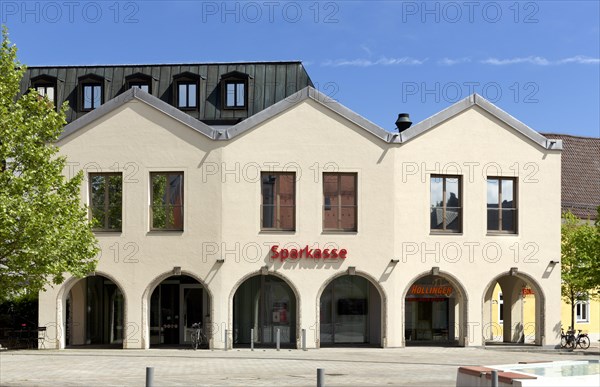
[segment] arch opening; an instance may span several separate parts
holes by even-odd
[[[319,303],[320,333],[320,345],[324,347],[329,346],[382,346],[382,298],[380,293],[371,281],[361,275],[342,275],[330,281],[322,292]]]
[[[154,289],[150,297],[149,324],[149,344],[151,348],[177,347],[191,345],[191,336],[195,330],[191,325],[195,323],[201,323],[206,336],[210,340],[210,295],[206,288],[195,278],[185,275],[165,277]],[[209,342],[203,342],[199,348],[209,348]]]
[[[417,278],[407,289],[404,296],[404,312],[405,316],[404,337],[407,346],[417,345],[436,346],[454,346],[465,345],[466,325],[466,297],[462,288],[450,278],[442,274],[438,275],[427,274]]]
[[[64,345],[68,347],[91,346],[98,347],[123,347],[125,331],[125,297],[120,287],[112,280],[102,275],[94,275],[76,281],[70,288],[68,293],[64,299],[66,328]]]
[[[295,348],[297,344],[297,332],[298,320],[297,308],[298,302],[291,286],[283,279],[274,275],[255,275],[242,282],[235,292],[233,299],[233,347],[245,347],[250,345],[252,339],[257,347],[276,347],[277,335],[279,331],[280,344],[282,348]]]
[[[516,345],[541,345],[543,298],[537,285],[530,279],[521,275],[504,274],[493,280],[486,289],[483,301],[483,316],[484,328],[483,333],[485,345],[511,344]]]

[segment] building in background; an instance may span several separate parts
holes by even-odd
[[[594,223],[597,219],[597,209],[600,205],[600,138],[586,137],[552,133],[545,136],[563,140],[563,148],[561,170],[561,204],[563,212],[570,211],[584,221]],[[577,303],[575,309],[575,329],[581,329],[589,334],[592,341],[600,340],[600,299],[589,299]],[[561,320],[565,330],[571,323],[571,305],[563,301],[561,311]]]

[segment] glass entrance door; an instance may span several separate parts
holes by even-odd
[[[321,314],[320,318],[321,344],[356,344],[369,342],[369,312],[368,308],[369,292],[369,284],[365,278],[357,276],[345,276],[336,279],[330,283],[322,294],[320,302]]]
[[[187,284],[182,284],[180,287],[180,308],[182,316],[180,335],[180,343],[191,344],[191,335],[193,331],[192,324],[197,323],[203,323],[203,307],[202,303],[203,297],[201,285]]]
[[[254,341],[256,345],[272,346],[276,344],[277,330],[280,334],[280,342],[282,346],[294,346],[296,342],[296,301],[294,293],[288,284],[280,278],[268,275],[259,275],[250,278],[240,285],[235,294],[233,303],[234,345],[248,345],[251,341],[251,329],[254,333]]]

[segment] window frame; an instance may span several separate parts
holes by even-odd
[[[43,74],[32,78],[31,81],[31,89],[35,90],[39,95],[38,88],[44,88],[44,96],[47,96],[47,88],[54,88],[54,96],[52,102],[54,107],[57,108],[58,104],[57,101],[58,85],[57,78],[52,76]]]
[[[250,81],[248,81],[254,77],[246,73],[235,70],[222,75],[221,74],[219,89],[220,87],[220,97],[221,109],[226,110],[249,110],[249,91]],[[244,100],[243,105],[237,105],[237,95],[238,91],[237,87],[234,87],[234,105],[227,105],[227,86],[230,84],[239,85],[243,85],[244,91]]]
[[[172,85],[173,89],[173,96],[172,94],[173,105],[180,110],[185,111],[200,111],[200,85],[202,77],[201,75],[192,73],[187,71],[173,76],[173,81]],[[179,106],[180,104],[179,86],[183,84],[187,85],[186,90],[186,98],[188,102],[187,106]],[[196,106],[189,106],[189,86],[189,85],[196,85],[196,91],[195,95],[196,99]]]
[[[150,94],[151,94],[151,86],[148,82],[140,81],[134,81],[136,82],[132,82],[128,83],[128,89],[130,89],[134,87],[137,87],[143,90],[140,86],[146,86],[148,87],[148,91],[145,91]]]
[[[429,195],[430,212],[431,210],[431,188],[432,180],[436,178],[442,178],[442,196],[443,200],[442,203],[443,229],[433,229],[431,223],[431,211],[430,214],[430,234],[463,234],[463,182],[462,175],[454,175],[434,174],[430,176],[430,186]],[[459,211],[459,230],[446,229],[446,213],[447,209],[446,196],[446,179],[458,179]]]
[[[248,91],[248,84],[247,80],[238,79],[234,79],[230,78],[222,81],[222,103],[223,109],[228,110],[243,110],[247,109]],[[227,90],[229,85],[234,85],[234,105],[227,105],[228,90]],[[244,89],[244,100],[243,105],[237,105],[238,97],[238,85],[242,85]]]
[[[121,209],[121,227],[118,229],[112,229],[107,227],[109,222],[109,193],[108,184],[105,184],[104,201],[104,207],[105,215],[104,219],[103,228],[92,228],[92,232],[122,232],[123,228],[123,172],[94,172],[92,173],[88,173],[88,205],[89,203],[88,217],[91,224],[93,217],[93,211],[94,207],[92,201],[92,177],[97,176],[102,176],[105,178],[112,176],[119,176],[121,179],[121,201],[120,205]]]
[[[322,177],[323,181],[322,186],[322,199],[323,203],[322,208],[322,226],[323,232],[358,232],[358,172],[323,172]],[[352,176],[354,179],[354,192],[355,204],[353,205],[354,209],[354,218],[355,220],[353,228],[342,228],[341,225],[342,204],[341,195],[341,177],[344,176]],[[325,215],[326,207],[331,207],[331,204],[327,205],[325,202],[325,176],[337,176],[337,180],[338,206],[337,204],[338,216],[337,223],[338,227],[334,228],[325,228]]]
[[[297,195],[296,190],[297,186],[296,181],[296,173],[287,171],[261,171],[260,186],[260,194],[261,198],[260,207],[260,230],[267,232],[295,232],[297,220],[296,212],[297,206]],[[265,198],[263,192],[263,179],[265,175],[270,175],[283,176],[290,175],[293,182],[293,226],[290,228],[284,228],[276,225],[281,225],[281,209],[278,198],[280,194],[279,191],[279,179],[276,180],[276,186],[274,189],[274,201],[277,203],[274,205],[275,217],[275,227],[265,227],[264,211],[265,203]]]
[[[83,112],[89,112],[94,110],[98,108],[104,104],[105,98],[105,78],[92,73],[89,74],[85,75],[78,78],[78,85],[77,90],[78,94],[77,99],[77,103],[78,111]],[[100,86],[100,105],[96,107],[89,108],[85,108],[85,86]],[[93,88],[92,91],[93,94]]]
[[[486,181],[486,230],[488,235],[517,235],[519,227],[519,218],[518,181],[517,177],[491,176],[487,176]],[[514,230],[502,230],[502,223],[503,219],[502,214],[502,180],[509,180],[513,182],[513,190],[512,190],[514,206]],[[489,208],[487,201],[487,189],[490,180],[498,180],[498,208]],[[489,210],[494,210],[498,211],[498,224],[499,230],[490,230],[488,227]]]
[[[590,321],[590,304],[589,297],[588,299],[576,301],[575,310],[575,317],[576,323],[589,323]]]
[[[136,73],[126,77],[126,81],[127,91],[133,87],[138,87],[144,85],[149,87],[147,93],[152,94],[152,77],[148,75],[141,73]]]
[[[184,187],[185,173],[182,171],[152,171],[150,174],[149,186],[150,192],[149,199],[150,197],[149,210],[149,227],[150,231],[169,232],[183,232],[185,227],[185,200]],[[154,208],[153,202],[154,198],[153,185],[153,177],[159,175],[163,175],[167,176],[167,183],[165,189],[165,196],[169,198],[169,191],[168,176],[177,174],[181,176],[181,200],[182,204],[180,205],[181,211],[181,227],[179,228],[174,227],[170,229],[165,221],[165,228],[160,228],[154,227]],[[165,205],[167,208],[169,205]]]
[[[198,101],[199,93],[198,81],[184,80],[180,81],[176,82],[176,108],[183,110],[191,110],[189,111],[197,110],[199,105]],[[193,107],[189,103],[190,97],[189,99],[190,93],[189,89],[192,84],[196,87],[196,103]],[[185,84],[186,95],[186,99],[187,103],[186,106],[180,106],[180,87]]]

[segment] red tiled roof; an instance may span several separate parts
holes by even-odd
[[[562,211],[569,210],[582,219],[596,219],[597,215],[596,209],[600,204],[600,138],[575,136],[564,134],[544,133],[543,135],[549,139],[558,139],[563,141],[562,162],[562,177],[561,182],[562,190]]]

